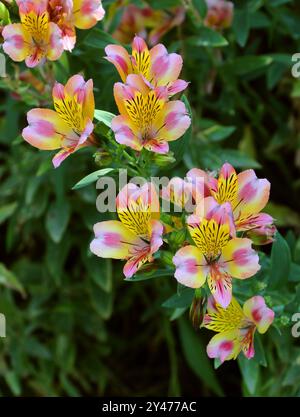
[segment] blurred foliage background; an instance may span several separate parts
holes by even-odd
[[[205,354],[205,346],[211,335],[208,331],[194,332],[185,312],[191,300],[177,300],[175,279],[163,276],[136,282],[124,282],[120,263],[93,257],[88,249],[92,236],[92,225],[105,217],[97,212],[95,184],[76,190],[71,189],[81,178],[105,164],[104,160],[93,161],[93,150],[85,149],[72,156],[57,170],[52,169],[50,153],[36,150],[23,141],[20,133],[26,122],[26,112],[33,107],[52,107],[52,82],[40,68],[29,71],[21,64],[14,63],[7,58],[7,76],[0,79],[0,312],[7,316],[7,337],[0,340],[0,393],[5,396],[150,395],[217,395],[300,396],[300,340],[291,336],[292,314],[300,311],[300,123],[300,80],[291,75],[292,55],[300,51],[300,4],[291,0],[262,0],[234,1],[233,22],[215,22],[208,18],[207,3],[202,0],[129,1],[108,1],[103,1],[107,17],[91,30],[80,32],[75,50],[51,65],[56,81],[64,82],[72,75],[79,72],[94,80],[96,108],[116,112],[112,92],[113,84],[119,79],[114,67],[103,59],[105,45],[120,41],[129,44],[135,32],[146,36],[149,43],[163,42],[170,51],[179,52],[184,57],[183,78],[191,82],[187,95],[193,112],[193,130],[189,144],[180,147],[177,156],[178,163],[169,175],[183,175],[193,166],[216,171],[226,160],[238,169],[255,168],[258,176],[272,181],[271,202],[266,210],[276,218],[280,234],[274,246],[264,248],[260,258],[263,267],[258,280],[253,279],[253,290],[262,293],[267,287],[268,301],[276,312],[276,324],[259,343],[255,360],[226,363],[216,370]],[[12,5],[9,9],[13,20],[16,11]],[[126,24],[126,13],[132,20]]]

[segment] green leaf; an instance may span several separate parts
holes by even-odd
[[[255,393],[258,386],[259,380],[259,376],[260,372],[259,365],[251,359],[250,360],[246,358],[243,354],[240,354],[238,358],[238,362],[243,378],[243,380],[250,394],[252,395]]]
[[[191,288],[184,288],[184,290],[179,294],[177,293],[172,296],[168,299],[162,304],[162,307],[167,308],[182,308],[189,307],[191,304],[194,297],[194,294],[195,290]]]
[[[6,204],[7,205],[2,205],[2,207],[0,207],[0,224],[4,223],[6,220],[12,216],[16,209],[18,204],[15,201],[14,203]]]
[[[199,378],[202,382],[206,385],[216,394],[220,396],[223,396],[223,391],[215,374],[207,355],[204,343],[202,341],[199,334],[195,332],[190,324],[182,318],[178,320],[180,337],[182,349],[187,363],[191,369]]]
[[[256,332],[254,342],[255,351],[255,355],[253,359],[255,362],[262,366],[267,367],[267,363],[265,355],[264,348],[261,338],[261,335]]]
[[[114,114],[106,111],[96,109],[95,111],[94,118],[100,122],[101,122],[107,126],[107,127],[111,128],[111,123],[112,119],[116,116]]]
[[[204,19],[207,13],[207,8],[208,10],[207,4],[205,0],[192,0],[194,6],[198,12],[201,17]]]
[[[193,36],[189,38],[188,38],[187,42],[191,45],[193,46],[210,47],[223,47],[228,45],[228,41],[218,32],[212,29],[206,27],[202,27],[198,29],[198,32],[197,36]]]
[[[68,200],[58,200],[50,205],[46,217],[46,229],[48,233],[52,240],[56,243],[60,242],[64,234],[68,224],[70,217],[70,206]]]
[[[249,35],[250,25],[250,15],[247,4],[241,9],[237,9],[234,11],[233,30],[234,33],[238,44],[242,47],[244,47],[247,41]]]
[[[96,171],[88,175],[75,184],[72,188],[74,190],[79,189],[86,186],[92,184],[90,183],[96,182],[99,178],[104,176],[114,171],[114,169],[112,168],[105,168]]]
[[[284,288],[287,283],[290,271],[291,261],[291,256],[290,249],[287,243],[283,237],[277,231],[275,238],[276,239],[272,246],[271,257],[271,267],[269,281],[269,289],[275,289],[280,287]]]
[[[15,275],[10,271],[9,271],[3,263],[0,263],[0,284],[17,291],[21,293],[23,297],[24,295],[25,297],[25,292],[23,287],[21,283],[20,283]]]
[[[232,126],[224,126],[216,124],[202,131],[201,134],[206,135],[207,139],[214,142],[218,142],[223,140],[230,136],[236,129],[236,127]]]
[[[288,280],[291,282],[299,282],[300,280],[300,265],[292,262],[290,266],[290,271]]]
[[[172,276],[174,274],[174,270],[170,268],[165,268],[167,269],[161,269],[146,271],[142,271],[136,274],[131,278],[125,278],[125,281],[132,282],[136,282],[143,281],[155,278]]]
[[[88,271],[90,275],[93,280],[100,288],[106,292],[111,292],[112,288],[112,261],[109,259],[103,259],[93,256],[94,257],[87,258],[85,263]]]
[[[109,44],[118,44],[118,42],[109,34],[98,28],[94,28],[94,29],[90,31],[88,35],[85,38],[83,43],[88,47],[90,48],[103,49]]]
[[[264,68],[268,66],[273,62],[273,58],[270,56],[253,56],[247,55],[249,56],[245,56],[236,58],[228,64],[229,67],[232,72],[238,75],[245,75]]]
[[[112,293],[108,293],[104,291],[97,285],[93,282],[91,282],[90,285],[90,292],[91,302],[95,310],[99,315],[99,316],[105,320],[109,319],[112,313],[113,304],[113,300]]]

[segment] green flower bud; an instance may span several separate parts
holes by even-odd
[[[173,152],[170,152],[166,154],[154,154],[153,157],[153,163],[158,166],[160,167],[164,167],[173,163],[177,161],[176,160],[174,157],[174,156]]]
[[[107,151],[101,150],[94,154],[95,162],[98,166],[103,167],[110,165],[112,161],[112,157],[111,156]]]

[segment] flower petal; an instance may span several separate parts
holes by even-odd
[[[71,142],[72,140],[76,144],[79,138],[72,130],[59,116],[55,111],[46,109],[33,109],[27,113],[27,118],[29,126],[24,129],[22,133],[24,139],[32,145],[40,149],[47,150],[51,150],[60,148],[63,140],[66,136]]]
[[[150,79],[155,79],[158,86],[164,86],[178,79],[180,73],[182,69],[183,61],[181,56],[175,53],[169,54],[166,48],[162,44],[158,44],[151,49],[150,54],[151,64],[150,75]]]
[[[210,273],[208,277],[208,285],[211,292],[218,304],[224,308],[227,308],[230,303],[232,299],[232,279],[228,274],[224,274],[218,269],[211,268]]]
[[[29,52],[28,44],[29,40],[27,33],[23,29],[22,24],[18,23],[14,24],[10,24],[4,27],[3,32],[2,30],[2,35],[4,39],[3,48],[6,54],[10,56],[10,58],[17,62],[23,61],[27,56]]]
[[[190,127],[191,121],[184,103],[178,100],[176,101],[171,101],[165,104],[162,114],[163,120],[162,122],[159,117],[155,123],[159,133],[158,133],[160,140],[173,141],[181,137],[186,131]]]
[[[210,358],[219,358],[222,363],[227,360],[236,359],[241,350],[241,346],[238,339],[238,332],[235,330],[231,330],[229,331],[223,332],[216,335],[211,339],[207,347],[207,353]]]
[[[260,212],[264,208],[267,203],[269,199],[270,191],[270,182],[265,179],[258,179],[254,171],[252,170],[247,170],[238,174],[237,178],[238,184],[238,188],[237,205],[233,208],[236,214],[235,217],[238,218],[243,217],[248,214],[255,214]]]
[[[173,262],[176,267],[175,276],[178,282],[188,287],[195,288],[199,288],[205,283],[208,272],[208,267],[206,263],[205,259],[199,249],[194,246],[187,246],[178,250],[173,258]]]
[[[140,250],[145,248],[146,244],[137,236],[127,228],[119,221],[110,220],[112,221],[105,221],[95,224],[94,227],[95,239],[91,242],[90,247],[91,251],[96,255],[103,258],[126,259],[136,255]]]
[[[265,333],[273,322],[275,314],[274,311],[267,307],[264,298],[261,296],[255,296],[247,300],[244,304],[243,309],[245,316],[255,323],[258,330],[261,334]]]
[[[48,50],[46,56],[50,61],[54,61],[60,58],[64,50],[64,45],[62,35],[62,33],[60,29],[55,23],[51,22],[49,24],[49,45]]]
[[[244,238],[232,238],[223,249],[222,254],[218,262],[226,272],[230,275],[235,278],[243,279],[248,278],[254,275],[260,268],[258,255],[255,250],[252,249],[251,245],[252,243],[250,239]]]
[[[111,127],[115,135],[115,138],[118,143],[128,146],[135,150],[140,151],[142,148],[142,144],[138,137],[134,135],[131,129],[131,124],[127,117],[121,115],[114,117],[112,120]]]
[[[123,82],[125,82],[127,77],[132,71],[132,67],[129,55],[127,51],[124,47],[117,45],[110,45],[106,46],[105,51],[107,56],[105,58],[115,66]]]
[[[105,10],[103,9],[101,0],[73,0],[73,10],[74,24],[77,28],[82,29],[89,29],[93,27],[98,21],[102,20],[105,14]]]

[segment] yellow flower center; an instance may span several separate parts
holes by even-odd
[[[37,46],[41,47],[45,46],[48,42],[49,38],[49,17],[48,12],[45,12],[40,15],[35,14],[34,12],[30,12],[30,13],[22,15],[21,20],[23,26],[26,32],[32,37],[33,41]]]
[[[141,74],[148,80],[149,75],[150,63],[150,54],[148,49],[141,52],[140,52],[136,50],[132,51],[132,55],[133,59],[132,60],[132,64],[133,72],[136,74]]]
[[[207,328],[214,331],[219,333],[232,330],[240,329],[245,317],[243,311],[241,307],[234,297],[226,309],[221,307],[220,305],[216,303],[216,312],[208,312],[209,322],[204,326]]]
[[[198,227],[189,226],[189,229],[191,236],[198,247],[204,255],[208,261],[213,261],[222,253],[222,248],[226,245],[230,238],[230,228],[229,224],[218,224],[215,220],[211,219],[212,220],[203,219]]]
[[[237,197],[238,185],[237,176],[235,172],[233,172],[228,178],[220,177],[218,180],[218,188],[217,192],[213,192],[213,195],[219,204],[222,204],[226,202],[234,203],[235,202]]]
[[[71,97],[66,95],[65,99],[60,100],[58,99],[54,100],[54,107],[56,111],[60,116],[77,134],[81,134],[84,129],[84,119],[83,115],[82,104],[78,103],[76,97]]]
[[[156,133],[153,128],[153,126],[163,108],[164,104],[164,99],[158,97],[156,91],[151,91],[146,95],[141,94],[143,93],[137,92],[135,94],[135,98],[125,101],[125,106],[128,114],[131,120],[141,134],[143,140],[152,138],[150,137]]]
[[[126,209],[118,209],[118,215],[122,223],[130,230],[137,235],[145,239],[149,240],[150,230],[150,221],[152,217],[150,206],[144,206],[140,199],[137,199],[137,201],[130,201]]]

